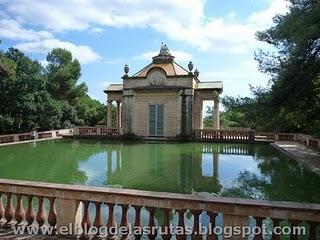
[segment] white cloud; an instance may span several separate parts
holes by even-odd
[[[246,61],[239,62],[236,67],[231,67],[227,69],[222,69],[225,71],[217,72],[207,72],[202,74],[202,76],[200,72],[200,77],[202,81],[219,81],[223,80],[224,89],[224,93],[230,96],[237,96],[240,94],[243,96],[250,96],[250,92],[249,85],[256,86],[260,86],[264,87],[268,86],[268,76],[258,71],[257,62],[253,60],[244,60]]]
[[[67,42],[61,41],[57,39],[44,39],[46,40],[41,40],[37,41],[22,43],[17,44],[15,47],[23,51],[28,52],[44,54],[46,54],[54,48],[63,48],[68,50],[72,53],[73,57],[79,60],[79,62],[84,64],[96,61],[102,58],[89,47],[85,45],[76,45],[70,42]]]
[[[137,27],[141,28],[150,27],[156,31],[164,34],[171,40],[187,43],[204,51],[209,51],[225,52],[235,54],[244,53],[256,46],[255,32],[273,24],[271,18],[278,13],[282,13],[286,11],[286,0],[269,0],[269,6],[266,10],[254,13],[241,23],[234,23],[232,20],[234,14],[230,14],[225,18],[205,18],[204,13],[205,0],[151,0],[147,1],[143,0],[110,0],[106,1],[96,0],[68,0],[70,1],[58,0],[52,1],[33,0],[31,5],[28,1],[20,0],[3,0],[3,5],[6,11],[15,16],[21,21],[55,31],[82,30],[101,31],[101,29],[94,26],[110,26],[119,28],[124,27]]]
[[[258,29],[262,29],[266,28],[271,25],[272,25],[273,21],[272,22],[273,17],[277,15],[278,14],[282,14],[287,12],[288,10],[288,1],[282,0],[269,0],[270,4],[268,8],[265,10],[260,12],[256,12],[252,14],[251,15],[247,20],[247,23],[250,24],[253,28]]]
[[[97,27],[92,27],[94,28],[90,29],[90,32],[93,33],[100,33],[104,32],[104,29]]]
[[[37,25],[42,25],[48,29],[57,31],[68,30],[82,30],[96,24],[119,27],[124,26],[134,26],[141,25],[141,27],[145,27],[156,21],[161,21],[160,17],[168,17],[177,19],[180,22],[185,22],[186,25],[194,21],[198,21],[203,15],[204,0],[190,0],[186,1],[182,0],[154,0],[150,1],[140,0],[110,0],[106,1],[96,0],[68,0],[70,1],[58,0],[45,1],[39,0],[33,0],[31,4],[23,0],[3,0],[3,4],[10,13],[20,17],[24,21]]]
[[[176,51],[171,51],[171,53],[175,58],[176,61],[184,62],[192,60],[192,56],[191,54],[184,51],[178,50]],[[150,51],[146,52],[141,54],[141,55],[133,57],[133,60],[140,60],[138,59],[147,60],[151,60],[152,58],[153,57],[158,55],[160,53],[157,51]]]
[[[228,12],[227,19],[232,20],[234,20],[236,16],[236,13],[234,12],[230,12],[229,14]]]
[[[28,52],[46,54],[54,48],[64,48],[72,52],[73,56],[78,59],[82,63],[89,63],[101,59],[101,57],[96,53],[88,46],[82,45],[77,45],[73,43],[59,40],[54,38],[54,35],[47,31],[36,31],[31,29],[27,29],[23,27],[20,23],[14,20],[10,19],[0,19],[0,38],[10,39],[19,41],[23,41],[14,46],[23,51]]]
[[[49,38],[52,38],[53,36],[52,34],[46,31],[35,31],[31,29],[24,29],[17,21],[10,19],[1,19],[0,22],[0,38],[6,38],[16,40],[26,40],[31,41]]]

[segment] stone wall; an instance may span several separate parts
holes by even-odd
[[[149,136],[149,105],[154,104],[163,104],[164,108],[164,137],[175,137],[180,134],[181,114],[181,106],[178,105],[179,100],[179,96],[178,91],[175,90],[163,92],[159,91],[144,91],[135,91],[133,99],[132,105],[136,106],[134,109],[132,116],[132,133],[138,136],[147,137]]]

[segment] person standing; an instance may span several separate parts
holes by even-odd
[[[31,139],[34,140],[38,139],[38,135],[36,130],[34,127],[31,132]]]

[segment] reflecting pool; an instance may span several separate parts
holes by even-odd
[[[224,144],[200,143],[138,142],[112,142],[92,140],[83,140],[62,139],[20,144],[0,147],[0,178],[73,184],[79,184],[97,186],[104,186],[155,191],[198,194],[208,194],[234,197],[320,203],[320,177],[295,161],[286,157],[268,145]]]

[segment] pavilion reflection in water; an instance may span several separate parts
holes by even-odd
[[[140,189],[154,191],[186,193],[199,193],[203,192],[212,193],[219,193],[222,187],[219,178],[219,162],[220,154],[241,155],[254,155],[254,149],[250,152],[250,147],[243,145],[226,145],[206,144],[202,143],[190,145],[187,148],[182,146],[177,148],[169,145],[156,143],[157,144],[149,144],[137,145],[133,148],[126,148],[124,152],[124,145],[115,146],[106,153],[107,167],[106,180],[105,185],[113,186],[132,189]]]

